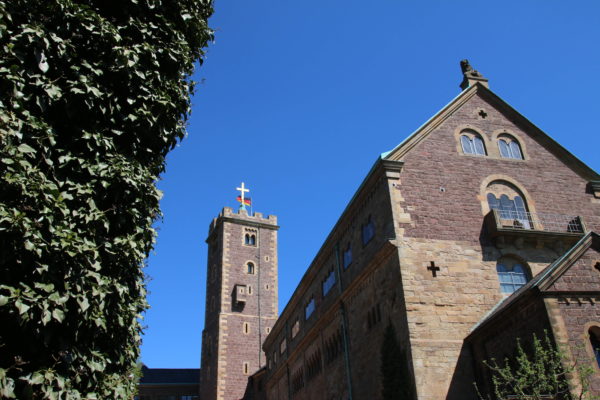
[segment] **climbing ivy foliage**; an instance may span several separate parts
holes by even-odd
[[[159,205],[160,193],[154,185],[164,168],[166,154],[183,138],[194,85],[190,78],[196,62],[203,62],[203,50],[213,35],[206,22],[212,11],[212,0],[0,0],[0,398],[37,399],[130,399],[135,386],[134,372],[139,353],[141,313],[146,309],[143,261],[152,247],[155,235],[152,224],[160,215]]]

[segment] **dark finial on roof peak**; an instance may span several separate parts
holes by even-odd
[[[479,72],[472,67],[467,59],[460,60],[461,69],[463,74],[463,80],[459,86],[464,90],[478,82],[484,86],[489,87],[487,79],[482,76]]]

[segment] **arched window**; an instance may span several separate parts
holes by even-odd
[[[244,239],[243,244],[247,246],[257,246],[257,230],[252,228],[244,228]]]
[[[512,258],[503,258],[497,262],[496,268],[500,284],[501,292],[504,294],[511,294],[527,283],[529,277],[526,266],[517,260]]]
[[[494,181],[487,187],[487,200],[490,210],[497,210],[504,225],[509,225],[516,228],[531,229],[532,225],[530,221],[530,215],[525,201],[520,191],[508,182],[500,181]]]
[[[253,263],[252,262],[248,262],[247,265],[247,273],[250,274],[255,274],[255,267]]]
[[[600,367],[600,328],[596,326],[592,326],[588,331],[589,337],[590,342],[594,356],[599,367]]]
[[[468,130],[462,132],[460,138],[462,149],[464,154],[468,154],[484,156],[486,155],[485,145],[482,139],[478,134],[473,131]]]
[[[505,158],[518,159],[522,160],[523,158],[521,149],[519,144],[517,140],[511,136],[507,135],[501,135],[498,139],[498,144],[501,156],[501,157]]]

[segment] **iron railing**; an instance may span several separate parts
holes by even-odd
[[[493,212],[496,223],[499,228],[506,228],[543,231],[549,232],[572,233],[585,233],[585,228],[581,218],[578,216],[571,216],[558,214],[542,213],[533,213],[524,211],[502,210],[493,209]]]

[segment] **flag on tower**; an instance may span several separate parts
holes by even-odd
[[[245,197],[244,196],[243,200],[241,196],[237,196],[237,201],[241,203],[243,202],[244,205],[251,205],[251,198]]]

